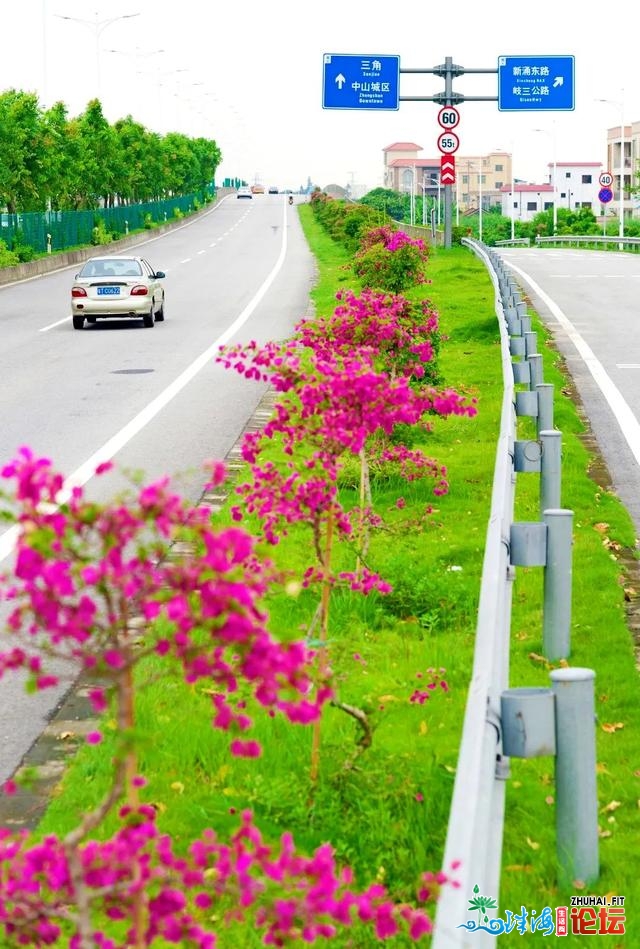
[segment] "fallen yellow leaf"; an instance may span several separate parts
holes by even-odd
[[[554,800],[555,800],[553,796],[550,795],[545,798],[545,803],[549,805],[550,805],[554,804]]]
[[[514,872],[530,872],[532,868],[531,865],[521,865],[515,864],[513,865],[509,865],[503,868],[505,871]]]
[[[612,812],[616,810],[621,806],[621,802],[613,800],[608,804],[601,809],[601,813],[607,813]]]
[[[182,782],[176,781],[170,785],[171,789],[175,791],[180,794],[184,793],[185,787]]]
[[[624,723],[619,722],[617,723],[603,723],[601,727],[603,731],[609,733],[613,733],[620,729],[624,728]]]
[[[393,695],[384,695],[377,700],[380,702],[385,702],[398,701],[397,697]]]
[[[538,850],[540,846],[541,845],[537,842],[533,841],[528,837],[526,839],[529,846],[534,850]]]
[[[71,731],[66,731],[61,733],[58,737],[59,740],[66,740],[75,737],[75,734]]]
[[[599,522],[594,525],[594,529],[599,532],[601,533],[606,532],[609,528],[610,524],[603,522]]]
[[[598,836],[601,838],[608,838],[612,836],[612,832],[609,830],[603,830],[599,828],[598,832]]]
[[[425,721],[421,721],[419,729],[420,735],[426,735],[428,731],[428,727],[426,722]]]

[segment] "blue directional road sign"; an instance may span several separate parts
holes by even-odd
[[[323,109],[362,109],[383,111],[399,109],[399,85],[400,57],[395,55],[323,54]]]
[[[574,82],[575,64],[575,56],[499,56],[498,61],[498,109],[502,111],[569,111],[575,108]]]

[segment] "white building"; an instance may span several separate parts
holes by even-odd
[[[581,208],[590,208],[597,217],[604,213],[604,207],[600,202],[598,196],[600,190],[599,177],[603,169],[600,162],[549,163],[549,182],[544,184],[530,184],[518,182],[501,187],[503,216],[526,222],[542,211],[552,210],[555,200],[559,209],[577,210]]]

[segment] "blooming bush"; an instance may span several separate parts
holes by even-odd
[[[379,289],[399,294],[410,287],[426,282],[425,267],[428,260],[428,249],[422,240],[413,240],[404,231],[393,231],[389,228],[378,228],[362,236],[361,249],[356,253],[353,266],[355,274],[359,277],[365,289]]]

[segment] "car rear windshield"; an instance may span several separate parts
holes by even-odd
[[[79,275],[85,277],[96,277],[131,276],[139,276],[143,273],[139,262],[133,259],[129,260],[125,259],[119,260],[108,259],[102,260],[99,259],[86,262]]]

